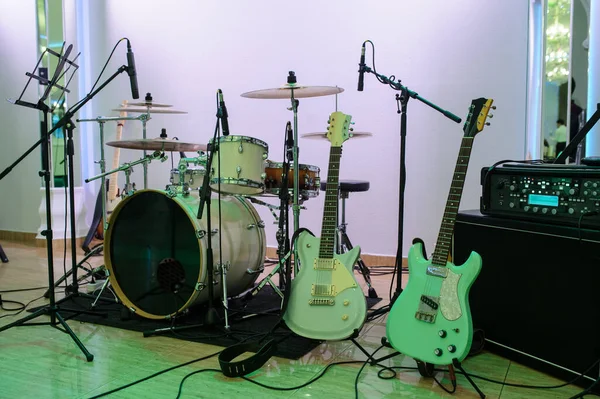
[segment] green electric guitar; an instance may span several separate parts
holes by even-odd
[[[430,260],[425,259],[422,243],[414,244],[410,249],[408,256],[409,277],[407,285],[394,304],[389,314],[386,326],[387,337],[391,345],[400,352],[423,362],[439,365],[452,364],[454,358],[461,361],[468,355],[471,345],[473,330],[468,300],[469,291],[480,271],[482,264],[480,255],[473,251],[463,266],[454,266],[448,259],[455,221],[460,202],[474,138],[484,128],[493,100],[480,98],[472,101],[464,129],[464,133],[434,253]]]
[[[349,138],[349,128],[351,117],[340,112],[335,112],[330,115],[327,136],[331,144],[321,236],[320,239],[306,232],[301,232],[295,243],[301,266],[299,272],[292,282],[290,296],[284,319],[289,328],[297,334],[308,338],[324,340],[335,340],[348,338],[361,329],[366,319],[366,302],[365,297],[353,274],[353,267],[360,254],[360,248],[356,247],[342,255],[334,252],[337,219],[339,168],[343,142]]]

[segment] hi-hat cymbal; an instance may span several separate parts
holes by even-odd
[[[300,137],[302,138],[315,139],[327,139],[327,132],[311,132],[313,133],[309,133],[301,134]],[[363,138],[372,137],[373,135],[372,133],[368,132],[349,132],[351,138]]]
[[[149,101],[150,102],[139,102],[129,103],[128,105],[132,106],[151,107],[149,108],[158,107],[172,107],[172,105],[157,103]]]
[[[124,107],[112,109],[112,111],[124,112],[133,113],[139,113],[160,114],[187,114],[187,111],[182,111],[169,109],[159,108],[140,108]]]
[[[147,139],[127,140],[113,141],[105,143],[109,146],[120,148],[154,151],[206,151],[208,145],[192,143],[188,143],[170,139],[156,138],[158,139]]]
[[[240,96],[248,98],[265,99],[290,99],[292,90],[293,89],[294,98],[301,98],[325,96],[337,94],[343,92],[344,88],[329,86],[304,86],[296,84],[287,84],[278,88],[267,89],[252,91],[244,93]]]

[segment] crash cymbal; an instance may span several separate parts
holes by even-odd
[[[300,136],[301,138],[316,139],[327,139],[327,133],[325,132],[311,132],[313,133],[309,133],[301,134]],[[372,137],[373,135],[372,133],[368,132],[349,132],[351,138],[363,138]]]
[[[149,108],[158,107],[156,108],[165,107],[172,107],[172,105],[157,103],[150,101],[148,102],[141,102],[129,103],[130,106],[151,107]]]
[[[182,111],[169,109],[159,108],[140,108],[124,107],[112,109],[112,111],[122,112],[135,113],[163,114],[187,114],[187,111]]]
[[[207,145],[202,144],[190,143],[169,139],[156,138],[158,139],[147,139],[127,140],[113,141],[105,143],[109,146],[120,148],[154,151],[207,151]]]
[[[292,88],[293,90],[294,98],[301,98],[325,96],[337,94],[342,92],[345,90],[339,87],[325,86],[304,86],[296,84],[287,84],[281,87],[277,88],[259,90],[247,92],[242,94],[241,97],[260,99],[290,99]]]

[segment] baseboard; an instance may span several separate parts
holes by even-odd
[[[396,260],[395,256],[381,255],[361,254],[361,258],[365,263],[369,267],[394,266]],[[267,247],[266,253],[267,257],[273,259],[277,259],[277,248],[273,247]],[[402,267],[407,267],[407,259],[403,257],[402,263]]]
[[[12,231],[0,230],[0,240],[18,243],[29,246],[34,246],[38,248],[46,248],[46,240],[42,239],[36,238],[37,234],[33,233],[18,232]],[[65,240],[61,238],[62,239],[54,239],[52,242],[54,252],[60,251],[64,249]],[[80,248],[86,237],[80,237],[76,239],[76,247]],[[66,239],[67,249],[71,249],[71,239]]]

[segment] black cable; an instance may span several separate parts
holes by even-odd
[[[358,383],[359,377],[365,367],[369,362],[371,360],[372,360],[376,353],[383,348],[384,348],[384,345],[382,345],[378,348],[370,355],[368,357],[363,363],[357,374],[354,382],[355,394],[355,398],[358,399]]]
[[[26,304],[19,310],[15,313],[13,313],[5,315],[0,316],[0,319],[7,317],[10,317],[18,315],[24,311],[31,303],[40,299],[44,298],[44,295],[41,296],[31,300]],[[9,302],[5,300],[4,300],[2,301]]]
[[[88,399],[94,399],[106,396],[138,384],[142,382],[146,381],[160,375],[179,368],[201,361],[205,360],[218,355],[221,351],[190,361],[162,370],[151,375],[137,380],[131,383],[124,385],[103,393],[94,396]]]
[[[2,299],[0,299],[0,309],[10,312],[15,311],[19,311],[25,308],[26,306],[24,303],[17,301]],[[16,304],[20,307],[17,308],[8,308],[4,307],[4,303],[15,304]]]

